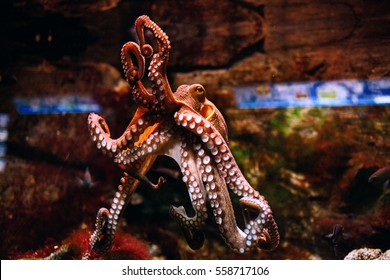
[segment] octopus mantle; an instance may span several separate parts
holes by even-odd
[[[88,118],[89,129],[97,147],[114,160],[125,172],[114,198],[110,209],[102,208],[98,211],[95,230],[90,239],[90,243],[93,250],[104,253],[111,248],[119,219],[130,198],[140,181],[155,189],[161,186],[165,180],[161,177],[155,185],[145,175],[159,154],[171,157],[179,164],[195,214],[190,218],[183,206],[177,207],[171,206],[170,213],[180,227],[189,245],[194,249],[200,248],[205,240],[202,230],[207,216],[206,200],[212,208],[215,221],[226,244],[235,251],[243,253],[256,248],[267,249],[275,249],[279,242],[279,235],[277,226],[268,203],[258,191],[252,188],[241,172],[229,148],[227,128],[224,118],[215,105],[206,98],[205,90],[201,84],[182,85],[174,93],[170,87],[166,73],[166,67],[169,59],[170,43],[168,37],[161,28],[146,16],[140,16],[135,23],[135,29],[140,43],[129,42],[124,45],[121,52],[121,58],[125,75],[131,87],[132,100],[138,104],[138,109],[124,133],[117,139],[111,138],[109,127],[103,118],[93,113]],[[245,228],[241,230],[237,225],[235,215],[229,193],[229,189],[239,197],[244,214]],[[148,70],[148,77],[151,84],[151,90],[147,90],[141,81],[145,72],[145,58],[152,58]],[[145,29],[151,30],[155,41],[155,49],[145,41]]]

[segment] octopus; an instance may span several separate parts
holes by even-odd
[[[228,145],[227,125],[220,111],[206,96],[205,88],[201,84],[181,85],[173,92],[167,79],[167,67],[171,45],[168,37],[162,29],[146,15],[138,17],[134,24],[139,43],[131,42],[125,43],[121,51],[121,60],[132,98],[138,107],[132,119],[122,135],[115,139],[111,137],[110,130],[104,118],[94,113],[89,114],[88,125],[93,140],[101,151],[108,156],[124,171],[124,175],[112,201],[110,209],[100,208],[96,218],[96,228],[90,239],[91,248],[96,252],[103,253],[109,251],[113,243],[119,220],[134,191],[141,181],[153,189],[161,187],[165,180],[161,176],[156,183],[151,182],[146,175],[158,156],[169,156],[178,163],[195,214],[189,217],[184,206],[171,206],[169,212],[177,222],[189,246],[194,249],[198,249],[203,245],[205,237],[202,230],[208,215],[207,206],[211,207],[215,222],[224,241],[235,252],[243,253],[258,249],[273,250],[279,245],[279,237],[278,228],[269,205],[263,196],[248,183],[237,164]],[[229,190],[239,197],[246,228],[241,228],[237,225],[235,212],[230,197]],[[146,59],[150,60],[147,75],[152,89],[147,89],[142,82],[146,71]],[[151,44],[147,43],[145,33],[148,29],[153,34],[151,39],[156,41]]]

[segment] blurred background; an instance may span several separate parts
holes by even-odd
[[[171,174],[163,187],[155,191],[140,185],[126,209],[116,241],[125,245],[109,258],[201,259],[342,259],[350,250],[365,247],[387,250],[390,246],[390,197],[389,184],[390,126],[390,1],[236,0],[213,1],[209,0],[176,1],[86,0],[77,1],[61,0],[4,0],[0,6],[0,230],[0,259],[39,258],[82,258],[87,252],[89,234],[93,231],[97,209],[109,206],[122,174],[113,161],[99,152],[91,139],[87,126],[88,112],[97,112],[106,119],[114,136],[119,136],[130,122],[136,107],[131,100],[120,62],[120,49],[125,42],[136,40],[133,25],[138,16],[146,14],[166,32],[171,42],[172,48],[167,72],[173,89],[182,84],[202,83],[209,97],[222,112],[228,124],[230,146],[243,173],[254,188],[258,189],[270,203],[281,234],[281,244],[274,252],[254,252],[248,255],[234,254],[221,239],[213,219],[208,219],[205,229],[206,245],[194,252],[187,246],[179,228],[168,214],[169,205],[191,205],[177,165],[167,158],[159,158],[147,176],[155,179],[169,168]],[[377,170],[381,170],[379,180],[368,180]],[[236,198],[232,195],[239,221],[241,216]]]

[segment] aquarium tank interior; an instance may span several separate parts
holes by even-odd
[[[216,259],[337,260],[364,257],[390,259],[390,15],[390,1],[230,0],[155,1],[121,0],[44,1],[6,0],[0,4],[0,209],[0,259],[184,259],[189,260]]]

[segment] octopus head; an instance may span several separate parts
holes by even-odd
[[[183,85],[179,86],[174,94],[176,101],[189,107],[193,110],[199,113],[207,120],[212,123],[221,134],[224,137],[225,141],[228,141],[227,132],[227,127],[224,119],[221,113],[217,108],[211,101],[206,98],[206,91],[204,87],[200,84],[194,84],[190,85]]]
[[[205,101],[206,101],[206,92],[203,86],[199,84],[194,84],[192,85],[183,85],[179,86],[174,95],[177,101],[179,101],[184,104],[196,111],[199,112],[203,109]]]

